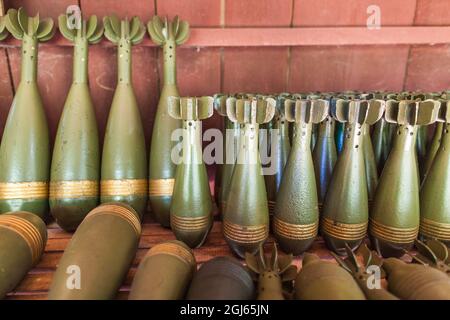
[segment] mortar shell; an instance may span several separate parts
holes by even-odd
[[[187,295],[187,300],[249,300],[255,298],[255,287],[250,273],[236,259],[228,257],[216,257],[203,264],[194,276]]]
[[[102,300],[114,298],[134,258],[137,248],[141,231],[140,219],[139,215],[131,206],[121,203],[105,203],[91,211],[82,222],[73,236],[64,253],[54,274],[49,292],[48,298],[55,300]]]
[[[0,299],[4,298],[6,294],[14,289],[28,272],[40,259],[44,251],[47,239],[47,232],[45,223],[37,216],[31,212],[19,211],[21,212],[7,213],[0,216]]]
[[[167,241],[151,248],[141,262],[139,266],[133,281],[129,297],[130,300],[176,300],[184,298],[196,269],[196,261],[191,249],[182,242],[178,241]]]
[[[320,260],[317,256],[309,254],[305,254],[302,267],[295,281],[295,291],[294,295],[297,300],[365,300],[365,295],[353,278],[348,272],[336,264],[326,261]]]

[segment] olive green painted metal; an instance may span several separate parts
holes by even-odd
[[[415,240],[415,247],[417,250],[417,254],[412,254],[409,252],[405,252],[412,258],[412,262],[432,267],[441,271],[450,276],[450,269],[449,248],[442,242],[438,240],[434,239],[428,239],[423,241],[419,240]]]
[[[153,246],[147,253],[140,263],[136,273],[134,277],[129,296],[129,300],[175,300],[184,299],[193,276],[196,270],[196,261],[193,252],[182,242],[174,240],[164,242]]]
[[[450,100],[437,100],[440,104],[439,116],[437,118],[438,124],[444,124],[442,135],[441,143],[423,183],[420,192],[420,227],[419,231],[420,237],[426,239],[435,238],[440,240],[449,246],[450,244],[450,208],[448,202],[450,198]]]
[[[276,97],[276,107],[275,114],[271,122],[263,125],[272,125],[265,128],[267,133],[268,145],[270,149],[270,161],[268,164],[275,173],[273,174],[267,174],[264,176],[265,180],[267,194],[269,213],[271,217],[274,213],[277,196],[280,186],[284,170],[290,152],[289,131],[289,122],[285,119],[284,112],[284,103],[289,94],[281,94]]]
[[[323,203],[325,196],[337,158],[337,151],[335,141],[335,128],[336,122],[331,115],[327,115],[326,119],[319,124],[317,142],[313,151],[313,160],[317,189],[319,212],[322,212]]]
[[[371,287],[370,284],[372,284],[371,278],[375,276],[374,272],[368,271],[372,268],[377,268],[380,272],[381,277],[381,270],[382,260],[376,254],[376,252],[371,252],[364,243],[358,248],[358,252],[362,257],[362,263],[360,263],[357,257],[348,245],[346,247],[347,255],[347,259],[343,259],[334,253],[332,251],[331,253],[340,266],[349,272],[362,290],[368,300],[398,300],[398,298],[380,286],[381,287]]]
[[[246,253],[245,259],[247,267],[250,269],[253,279],[257,284],[257,300],[283,300],[290,296],[283,289],[283,283],[287,282],[291,282],[297,277],[297,267],[291,264],[293,258],[292,254],[279,256],[276,244],[274,243],[272,252],[270,257],[264,255],[264,249],[261,243],[258,253],[254,255]]]
[[[417,139],[416,143],[417,155],[419,166],[420,177],[421,177],[425,174],[425,170],[424,165],[426,161],[427,151],[427,127],[425,126],[419,126],[417,129]]]
[[[444,123],[440,122],[437,122],[434,130],[432,139],[427,150],[427,154],[423,166],[423,171],[421,177],[421,182],[423,183],[433,163],[433,161],[439,149],[440,144],[444,129]]]
[[[242,258],[246,252],[255,253],[260,245],[266,241],[269,231],[269,215],[264,177],[262,171],[258,143],[258,131],[259,125],[270,121],[274,117],[276,101],[272,98],[258,98],[238,99],[231,97],[226,100],[227,116],[231,121],[241,124],[239,148],[237,160],[230,183],[226,209],[223,215],[223,230],[226,241],[234,253]]]
[[[318,256],[305,252],[302,263],[302,267],[296,278],[294,296],[298,300],[366,300],[364,293],[360,288],[351,275],[337,264],[327,261],[321,260]]]
[[[387,100],[385,116],[386,121],[398,124],[397,131],[392,149],[387,160],[378,184],[370,214],[370,225],[369,229],[372,245],[382,257],[402,256],[405,250],[411,249],[418,234],[420,217],[419,194],[419,178],[415,144],[418,125],[432,124],[437,119],[440,103],[434,100],[421,101],[417,100]]]
[[[368,194],[364,152],[363,125],[374,125],[381,117],[384,111],[384,101],[375,99],[367,100],[350,100],[337,98],[332,104],[332,115],[338,121],[346,124],[344,147],[335,166],[325,199],[321,220],[321,232],[328,248],[339,254],[346,254],[345,244],[347,244],[354,250],[359,246],[366,235],[369,214],[368,207]]]
[[[79,226],[66,248],[53,277],[48,296],[49,300],[105,300],[114,298],[127,273],[136,253],[141,232],[140,215],[129,205],[117,202],[112,202],[100,205],[89,213]]]
[[[388,258],[383,261],[383,268],[387,274],[388,286],[388,290],[401,299],[410,300],[450,300],[450,278],[444,273],[436,269],[424,265],[414,264],[408,264],[401,260],[396,258]]]
[[[319,99],[286,99],[284,111],[286,121],[295,122],[295,127],[291,151],[286,166],[277,198],[273,223],[273,232],[283,251],[297,255],[307,250],[312,244],[317,235],[319,222],[318,197],[312,156],[310,146],[312,125],[323,121],[328,114],[329,104],[327,100]]]
[[[224,122],[223,141],[223,165],[222,163],[220,186],[218,200],[219,210],[221,214],[224,214],[226,206],[226,201],[228,197],[230,181],[235,167],[237,150],[240,137],[240,123],[231,121],[227,116],[226,111],[226,99],[230,96],[218,94],[214,96],[214,108],[223,118]]]
[[[50,162],[49,137],[46,117],[37,84],[37,72],[38,42],[48,41],[53,35],[55,30],[53,20],[49,18],[40,20],[39,15],[29,18],[22,7],[18,10],[10,9],[4,19],[8,31],[17,39],[22,40],[21,78],[9,112],[0,146],[0,213],[23,210],[32,212],[44,219],[48,208],[48,186]]]
[[[0,216],[0,299],[4,298],[8,292],[12,291],[21,281],[31,268],[39,262],[45,247],[47,239],[47,231],[45,223],[36,215],[32,213],[23,211],[6,213]]]
[[[381,175],[385,163],[389,155],[389,153],[392,147],[392,133],[395,129],[394,125],[389,123],[383,118],[375,124],[371,135],[371,139],[373,147],[374,155],[377,168],[378,175]]]
[[[0,41],[1,41],[7,38],[9,34],[9,33],[6,27],[6,17],[4,16],[0,16]]]
[[[214,97],[168,97],[168,115],[174,118],[182,120],[183,126],[182,131],[182,155],[179,163],[177,167],[170,211],[170,219],[171,227],[177,239],[182,241],[192,248],[200,247],[204,243],[213,223],[213,206],[206,167],[203,161],[202,144],[202,120],[209,118],[213,115],[214,107]]]
[[[132,54],[131,46],[140,42],[145,34],[145,28],[138,17],[132,17],[131,22],[127,19],[120,21],[115,15],[104,17],[103,21],[106,38],[117,46],[118,80],[110,110],[105,135],[102,155],[101,170],[101,180],[100,187],[101,203],[115,201],[127,203],[133,207],[141,217],[147,210],[148,185],[146,150],[144,133],[140,114],[132,84],[131,64]]]
[[[371,206],[378,182],[378,172],[372,143],[370,135],[370,126],[367,124],[363,124],[362,129],[363,148],[365,167],[367,186],[368,197],[369,211]]]
[[[194,276],[186,297],[187,300],[249,300],[255,298],[255,287],[250,272],[236,259],[229,257],[216,257],[203,264]]]
[[[103,25],[98,23],[97,17],[94,15],[81,23],[81,29],[69,29],[66,15],[59,15],[59,28],[61,33],[65,38],[74,43],[73,72],[73,81],[66,99],[62,115],[58,127],[51,164],[49,196],[50,212],[60,226],[68,232],[76,229],[88,212],[97,206],[99,199],[100,154],[97,124],[88,82],[88,45],[98,43],[103,37]]]
[[[173,118],[168,115],[168,96],[179,96],[176,80],[176,46],[182,44],[188,39],[189,33],[189,24],[185,21],[180,21],[177,16],[170,22],[166,17],[163,22],[158,16],[154,16],[147,26],[148,31],[152,39],[155,43],[163,48],[163,85],[153,127],[153,131],[150,151],[149,168],[149,195],[152,211],[157,220],[165,227],[170,227],[170,208],[172,197],[176,167],[171,158],[171,152],[176,143],[171,139],[173,131],[181,127],[181,121]]]

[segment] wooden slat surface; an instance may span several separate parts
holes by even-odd
[[[41,260],[34,269],[32,269],[14,291],[7,295],[7,299],[12,299],[39,300],[46,299],[54,271],[55,271],[59,260],[72,235],[62,230],[54,224],[48,226],[48,234],[49,238],[44,253]],[[141,238],[136,256],[120,290],[117,295],[117,299],[126,299],[132,281],[137,267],[149,248],[163,241],[175,239],[173,233],[168,229],[162,227],[158,224],[150,221],[144,221],[149,219],[144,219]],[[221,222],[215,222],[206,242],[202,247],[194,250],[195,256],[198,264],[201,264],[217,256],[233,256],[222,235],[221,226]],[[322,240],[318,238],[309,251],[315,253],[324,259],[333,259],[326,248]],[[299,268],[301,264],[301,258],[297,257],[294,262]],[[272,238],[266,243],[269,247],[273,242]]]

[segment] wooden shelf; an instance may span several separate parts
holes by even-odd
[[[62,230],[55,224],[49,225],[48,234],[49,238],[43,255],[41,260],[34,269],[32,269],[14,291],[7,295],[6,299],[13,300],[43,300],[47,298],[47,294],[51,283],[52,277],[60,258],[72,235]],[[120,290],[117,295],[117,299],[127,299],[130,286],[137,268],[141,260],[145,255],[149,248],[163,241],[168,240],[175,239],[173,233],[168,229],[162,227],[156,223],[148,221],[144,221],[139,247],[136,256]],[[198,264],[201,264],[216,256],[233,256],[222,235],[222,229],[221,222],[215,222],[206,242],[201,248],[193,250]],[[313,252],[323,259],[334,260],[319,237],[308,252]],[[297,257],[294,262],[299,267],[301,264],[301,258]],[[267,246],[274,242],[272,238],[268,241]]]

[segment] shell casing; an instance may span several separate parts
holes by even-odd
[[[189,300],[249,300],[255,298],[255,287],[251,276],[248,270],[242,266],[238,260],[228,257],[216,257],[203,264],[194,276],[186,298]]]
[[[351,248],[357,248],[363,241],[367,234],[368,221],[366,222],[350,224],[351,223],[343,223],[329,219],[322,216],[320,226],[321,224],[321,233],[328,247],[338,254],[344,254],[343,249],[347,243]]]
[[[437,239],[447,244],[447,246],[450,242],[450,223],[442,223],[425,218],[421,218],[419,232],[419,234],[423,237],[431,239]]]
[[[130,205],[139,213],[141,218],[147,207],[148,179],[119,179],[117,180],[100,180],[100,197],[101,203],[116,202],[124,202]]]
[[[383,269],[386,271],[388,279],[388,290],[401,299],[414,300],[450,300],[450,277],[443,272],[428,266],[416,264],[408,264],[396,258],[389,258],[384,260],[383,265]]]
[[[6,294],[16,287],[31,268],[38,263],[44,251],[47,240],[47,232],[45,223],[39,217],[34,214],[29,212],[21,211],[22,212],[7,213],[0,216],[0,299],[4,298]]]
[[[309,255],[304,257],[302,268],[296,278],[294,296],[298,300],[366,300],[365,295],[353,278],[351,274],[336,264],[327,261],[323,261],[314,255]]]
[[[167,241],[151,248],[141,262],[132,283],[129,300],[176,300],[184,298],[196,269],[196,261],[191,249],[182,242],[178,241]]]
[[[196,248],[202,245],[206,239],[209,232],[212,226],[213,222],[213,218],[212,213],[206,214],[208,215],[198,217],[184,216],[179,216],[172,213],[170,217],[171,223],[171,228],[175,235],[178,240],[182,241],[192,248]]]
[[[71,231],[75,230],[88,213],[98,205],[99,197],[99,182],[96,180],[83,180],[81,181],[51,181],[49,191],[49,202],[52,216],[54,217],[56,221],[64,230]]]
[[[64,253],[55,272],[49,292],[48,298],[55,300],[101,300],[114,298],[132,262],[136,252],[141,232],[140,216],[131,206],[121,203],[105,203],[92,210],[86,217],[75,232]]]
[[[240,257],[244,257],[246,252],[256,252],[258,249],[260,244],[263,243],[267,240],[269,233],[269,223],[261,225],[254,225],[248,226],[236,224],[230,222],[224,219],[223,222],[223,231],[225,239],[235,253]]]
[[[273,231],[274,235],[283,251],[291,253],[294,255],[298,255],[307,250],[312,244],[316,238],[318,233],[318,228],[319,224],[318,221],[310,224],[294,224],[285,222],[275,216],[273,220]]]

